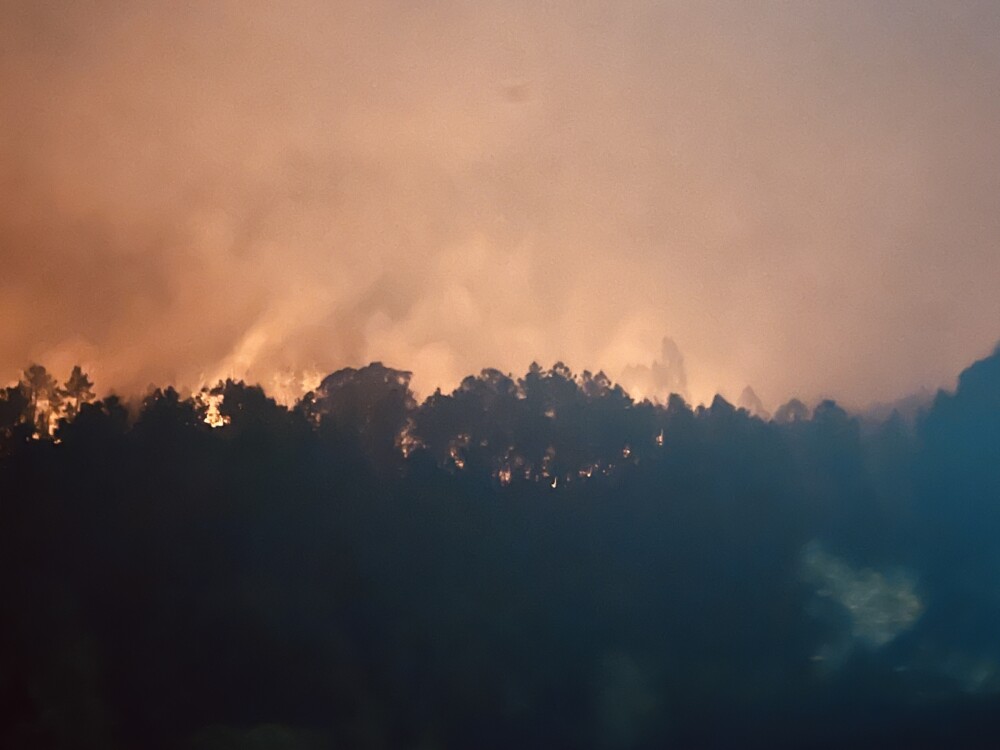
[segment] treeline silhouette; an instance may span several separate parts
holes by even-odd
[[[115,396],[96,400],[92,382],[78,367],[62,385],[38,364],[0,397],[0,747],[18,748],[613,748],[974,744],[1000,731],[1000,588],[1000,351],[964,371],[955,394],[941,393],[913,424],[897,415],[877,424],[864,423],[828,400],[811,409],[792,401],[767,422],[720,399],[694,410],[676,395],[663,405],[635,401],[603,375],[534,366],[520,379],[489,369],[417,404],[406,373],[376,364],[334,373],[289,409],[256,386],[230,380],[184,398],[172,388],[154,390],[133,410]]]

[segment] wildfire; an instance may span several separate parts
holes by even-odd
[[[396,443],[404,458],[409,457],[417,449],[424,447],[424,443],[413,431],[414,425],[412,420],[408,420],[407,424],[397,436]]]
[[[205,415],[203,422],[214,429],[223,427],[231,423],[230,417],[222,414],[219,407],[221,406],[224,397],[220,394],[204,394],[203,401],[206,407]]]

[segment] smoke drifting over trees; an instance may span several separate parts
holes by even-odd
[[[990,351],[1000,314],[999,154],[993,134],[1000,131],[1000,5],[990,0],[914,0],[874,3],[616,0],[426,0],[290,0],[262,3],[174,0],[0,0],[0,370],[38,361],[61,372],[80,362],[102,385],[135,395],[151,383],[190,387],[229,376],[262,383],[273,396],[297,398],[330,371],[378,360],[406,364],[422,397],[488,365],[521,373],[533,358],[586,364],[618,378],[627,365],[654,361],[664,332],[683,350],[692,403],[722,392],[735,399],[748,382],[771,410],[793,393],[861,405],[927,386],[949,386],[960,367]]]
[[[1000,731],[1000,603],[994,587],[1000,549],[1000,351],[965,370],[954,393],[941,393],[915,418],[862,422],[832,402],[786,404],[768,422],[721,399],[693,410],[677,395],[662,405],[636,401],[603,374],[534,365],[520,378],[489,369],[419,403],[410,392],[410,373],[377,364],[334,372],[292,407],[279,404],[260,387],[230,380],[186,397],[171,388],[155,390],[131,410],[114,396],[97,399],[88,376],[77,368],[64,383],[37,364],[0,395],[0,743],[4,748],[511,748],[612,748],[965,744]]]

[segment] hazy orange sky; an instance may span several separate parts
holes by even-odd
[[[75,361],[89,368],[101,390],[141,391],[151,382],[189,386],[230,374],[292,393],[303,378],[378,359],[413,371],[420,394],[489,365],[520,374],[532,359],[621,375],[626,365],[656,360],[664,335],[673,338],[685,358],[690,397],[701,401],[719,389],[732,399],[749,383],[770,407],[791,396],[833,396],[856,406],[950,383],[962,367],[991,350],[1000,335],[1000,5],[993,2],[318,2],[140,2],[0,0],[0,381],[33,360],[64,374]]]

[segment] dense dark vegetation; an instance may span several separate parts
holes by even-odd
[[[95,401],[90,382],[78,369],[63,386],[37,365],[0,397],[0,744],[5,748],[604,748],[988,744],[1000,728],[1000,542],[1000,352],[966,370],[955,394],[940,394],[918,419],[863,423],[828,401],[810,411],[794,404],[767,423],[721,400],[693,410],[676,396],[665,407],[635,402],[603,377],[534,367],[519,381],[490,370],[418,405],[408,390],[408,374],[377,365],[335,373],[289,410],[255,387],[232,381],[187,398],[159,389],[130,411],[114,396]]]

